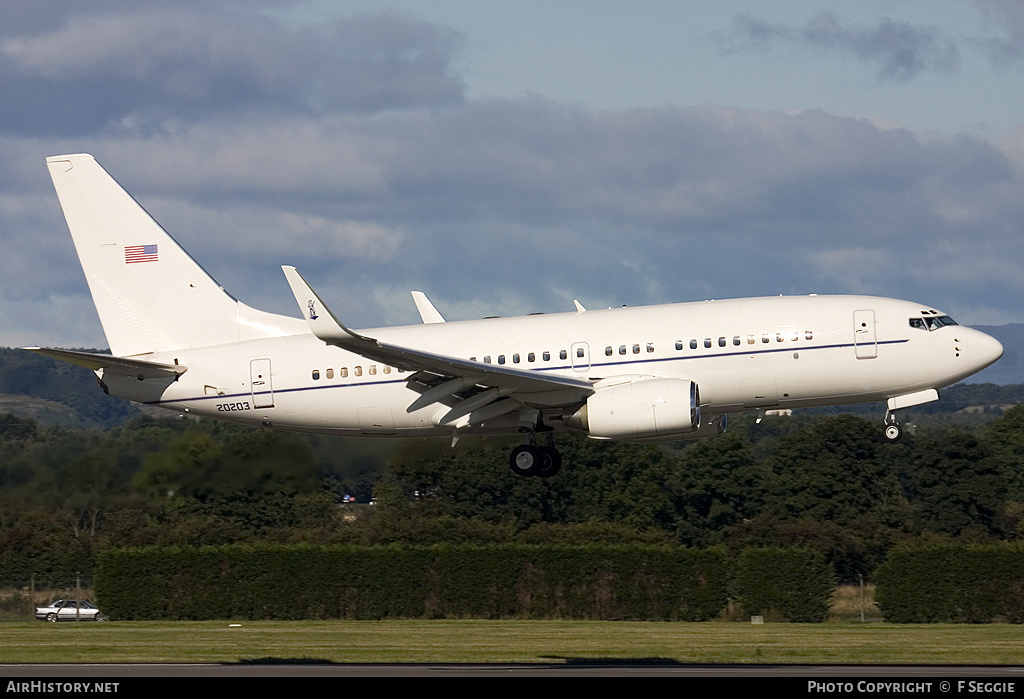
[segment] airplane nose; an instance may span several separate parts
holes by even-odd
[[[979,331],[972,330],[968,338],[968,348],[970,361],[977,366],[977,371],[992,364],[1000,358],[1004,354],[1004,349],[1001,343],[993,337]]]

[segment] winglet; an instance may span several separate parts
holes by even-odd
[[[355,333],[342,324],[293,266],[281,266],[302,314],[311,332],[319,339],[329,344],[340,346],[357,351],[363,348],[380,346],[376,340]]]
[[[424,324],[444,323],[445,319],[443,317],[429,300],[423,292],[419,291],[411,291],[412,297]]]
[[[586,312],[586,310],[579,301],[574,299],[574,304],[578,315],[579,314]]]

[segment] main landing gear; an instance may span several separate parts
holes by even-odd
[[[903,435],[903,429],[892,411],[887,411],[885,418],[884,435],[888,442],[893,443],[899,442]]]
[[[530,443],[514,448],[511,453],[509,461],[512,471],[520,476],[535,476],[543,478],[548,478],[554,476],[560,471],[562,464],[562,458],[560,453],[553,445],[541,446],[536,445],[534,435],[531,431],[528,438]]]

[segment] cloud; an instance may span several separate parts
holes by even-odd
[[[672,107],[601,112],[532,98],[463,104],[442,110],[421,110],[201,124],[184,128],[172,138],[99,136],[84,144],[227,289],[250,304],[291,313],[278,265],[297,263],[327,298],[366,299],[352,323],[374,325],[397,309],[376,288],[419,288],[459,309],[508,313],[509,299],[522,311],[561,309],[573,297],[595,306],[776,293],[863,291],[913,297],[946,307],[960,293],[983,294],[986,287],[1019,288],[1006,260],[1024,259],[1024,206],[1018,197],[1023,165],[1008,147],[979,138],[924,138],[904,129],[880,128],[871,121],[811,110],[789,114],[707,107]],[[19,230],[36,255],[69,247],[39,156],[37,193],[18,208],[0,209],[0,229]],[[31,162],[20,154],[39,146],[31,141],[10,149],[15,162]],[[74,266],[74,258],[65,253],[53,262]]]
[[[92,13],[55,14],[50,22],[12,23],[0,29],[0,93],[18,98],[0,100],[0,120],[8,131],[42,134],[94,132],[106,128],[162,130],[171,124],[249,112],[319,114],[375,111],[459,103],[465,87],[449,66],[462,44],[462,36],[449,29],[406,16],[386,13],[339,18],[313,25],[294,25],[258,12],[240,11],[229,3],[182,3],[129,5]]]
[[[848,54],[877,66],[877,80],[882,81],[906,82],[925,72],[948,74],[956,71],[959,65],[959,50],[955,41],[944,37],[933,27],[920,26],[885,18],[872,27],[842,22],[833,12],[821,11],[814,15],[801,27],[773,24],[746,14],[738,14],[732,19],[732,32],[718,36],[722,51],[757,50],[769,50],[777,42]]]

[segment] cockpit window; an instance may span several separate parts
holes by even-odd
[[[927,316],[923,318],[909,318],[910,327],[929,331],[933,331],[945,326],[954,326],[959,325],[949,315],[936,316]]]

